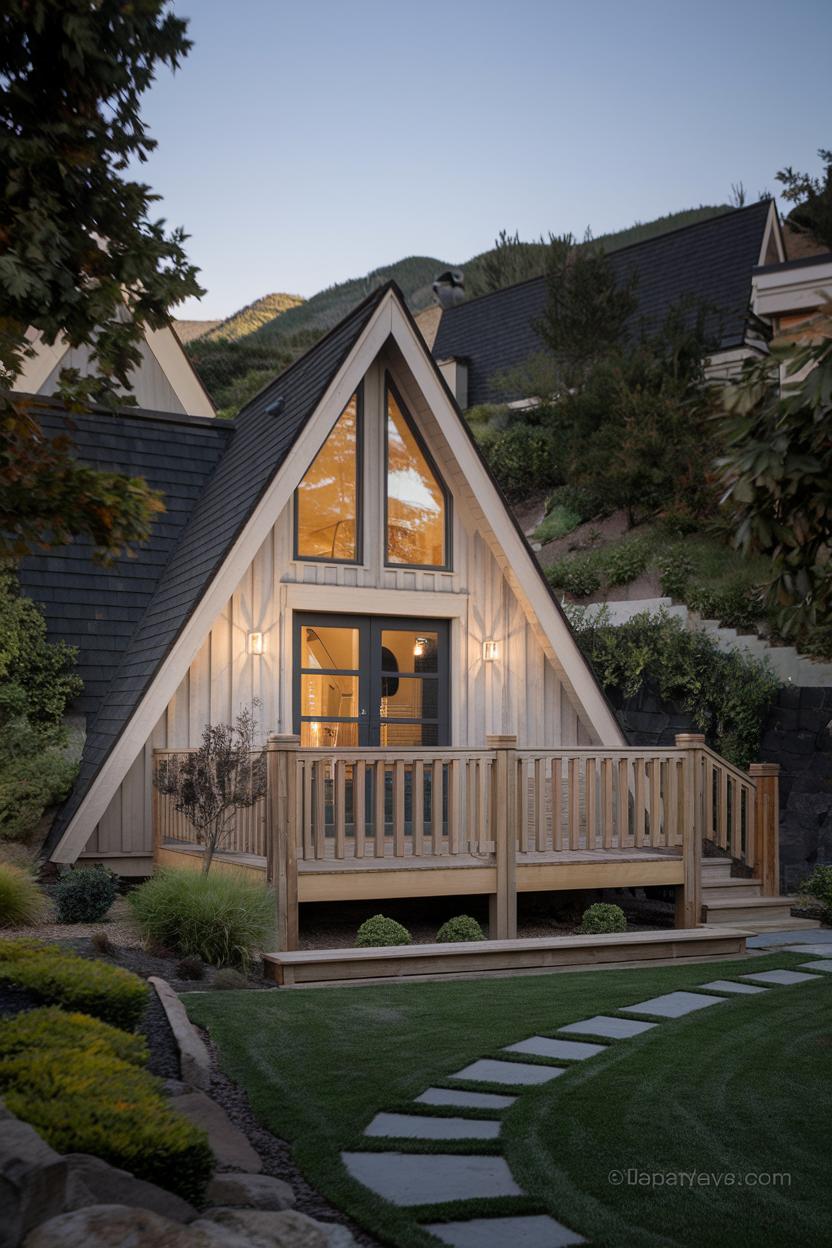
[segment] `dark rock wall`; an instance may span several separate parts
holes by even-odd
[[[780,763],[780,821],[781,889],[791,893],[817,863],[832,864],[832,688],[803,688],[783,686],[770,710],[763,733],[759,761]],[[676,733],[698,731],[692,719],[680,706],[662,701],[654,686],[648,685],[632,698],[610,695],[618,717],[633,745],[672,746]]]

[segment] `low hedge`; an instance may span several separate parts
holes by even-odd
[[[136,975],[105,963],[88,960],[61,950],[56,946],[37,946],[34,941],[0,941],[0,982],[26,990],[39,1000],[90,1015],[112,1025],[132,1032],[136,1028],[146,1005],[149,990],[146,983]]]
[[[7,1021],[0,1022],[0,1061],[33,1053],[37,1050],[61,1051],[82,1050],[86,1055],[112,1057],[143,1069],[148,1059],[147,1046],[142,1036],[129,1033],[81,1013],[69,1013],[53,1005],[22,1012]]]
[[[0,1094],[11,1112],[32,1125],[53,1148],[61,1153],[80,1152],[93,1155],[174,1192],[193,1203],[200,1203],[215,1162],[205,1133],[176,1112],[162,1094],[160,1081],[131,1063],[105,1053],[50,1047],[0,1058]]]

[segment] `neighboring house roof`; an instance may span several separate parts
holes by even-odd
[[[155,330],[146,327],[139,345],[140,361],[130,373],[131,392],[140,408],[174,414],[214,417],[215,409],[190,360],[174,327],[170,324]],[[71,348],[62,334],[51,344],[47,344],[38,330],[30,329],[27,336],[34,353],[24,360],[23,368],[16,380],[15,391],[34,395],[50,396],[56,393],[62,368],[75,368],[84,376],[95,371],[89,346]]]
[[[613,272],[622,283],[635,273],[637,308],[630,321],[631,334],[658,331],[672,307],[683,300],[712,309],[705,330],[716,339],[720,351],[728,350],[744,345],[749,322],[752,270],[765,259],[776,213],[772,201],[767,200],[616,250],[607,256]],[[537,277],[444,311],[432,348],[436,360],[455,358],[468,361],[468,405],[528,398],[520,387],[505,389],[499,383],[502,375],[523,365],[531,357],[546,349],[534,328],[546,306],[546,278]]]
[[[146,611],[128,641],[87,737],[78,781],[54,824],[45,848],[57,860],[70,862],[79,851],[180,682],[202,641],[340,413],[379,351],[392,339],[435,415],[450,454],[464,464],[469,495],[481,512],[483,528],[500,547],[505,576],[522,588],[568,696],[575,699],[602,743],[622,745],[625,738],[587,660],[582,654],[552,590],[476,447],[473,436],[428,351],[399,289],[390,282],[352,312],[322,340],[252,400],[234,422],[227,448],[191,513],[151,595]]]
[[[160,578],[232,434],[232,425],[214,418],[176,416],[137,409],[99,410],[68,416],[56,403],[46,407],[39,399],[38,418],[47,437],[71,436],[77,458],[94,468],[145,478],[151,487],[164,493],[165,512],[155,518],[149,541],[138,548],[132,557],[123,556],[108,568],[92,561],[90,543],[83,540],[22,559],[18,575],[23,590],[43,607],[51,640],[62,639],[79,650],[77,668],[85,687],[72,709],[94,717],[128,643],[152,598]]]
[[[380,299],[386,292],[386,286],[361,304],[311,350],[262,390],[243,410],[232,424],[229,445],[181,532],[151,594],[145,612],[122,651],[119,662],[87,735],[77,783],[52,828],[47,847],[55,845],[83,800],[93,780],[135,710],[143,694],[272,478],[277,472],[297,436],[320,401],[332,377],[367,322]]]

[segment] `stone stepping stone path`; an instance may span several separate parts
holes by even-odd
[[[494,1218],[476,1218],[468,1221],[425,1224],[425,1228],[443,1242],[455,1248],[505,1248],[509,1245],[513,1248],[560,1248],[585,1243],[584,1238],[572,1232],[550,1217],[543,1215]]]
[[[723,993],[732,993],[740,995],[764,993],[770,990],[760,985],[755,985],[726,980],[715,980],[701,986],[705,989]]]
[[[748,980],[765,984],[786,985],[791,985],[806,982],[818,977],[800,971],[780,970],[770,970],[741,976],[743,981]]]
[[[493,1139],[499,1137],[500,1121],[471,1118],[413,1115],[394,1113],[378,1113],[363,1133],[372,1137],[392,1137],[422,1139]]]
[[[368,1137],[392,1140],[390,1152],[344,1152],[340,1155],[349,1175],[369,1189],[398,1207],[451,1204],[476,1198],[525,1196],[504,1159],[497,1154],[400,1152],[392,1141],[409,1139],[434,1141],[499,1140],[501,1125],[499,1118],[464,1117],[463,1110],[507,1111],[527,1088],[539,1087],[566,1073],[569,1068],[551,1062],[581,1063],[609,1049],[609,1044],[565,1037],[590,1037],[614,1043],[641,1035],[663,1023],[628,1017],[636,1013],[670,1021],[739,996],[765,994],[774,986],[800,985],[823,977],[815,972],[832,973],[832,957],[803,964],[803,971],[771,970],[707,982],[689,991],[675,991],[617,1009],[616,1014],[600,1014],[559,1027],[557,1036],[532,1036],[504,1047],[503,1052],[546,1059],[535,1063],[496,1058],[481,1058],[448,1076],[448,1080],[483,1082],[507,1089],[503,1092],[432,1086],[414,1098],[414,1104],[446,1109],[448,1114],[378,1112],[363,1133]],[[587,1242],[583,1237],[548,1215],[517,1214],[421,1224],[440,1241],[454,1248],[562,1248]],[[831,940],[821,952],[832,954]]]
[[[565,1073],[565,1068],[494,1059],[479,1059],[449,1077],[453,1079],[477,1081],[510,1085],[535,1085],[545,1083]]]

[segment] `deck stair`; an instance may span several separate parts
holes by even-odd
[[[792,917],[791,909],[798,899],[789,896],[763,897],[760,879],[732,876],[732,863],[729,858],[702,858],[701,898],[703,922],[711,926],[741,927],[756,933],[772,930],[796,930],[820,926],[816,921]]]

